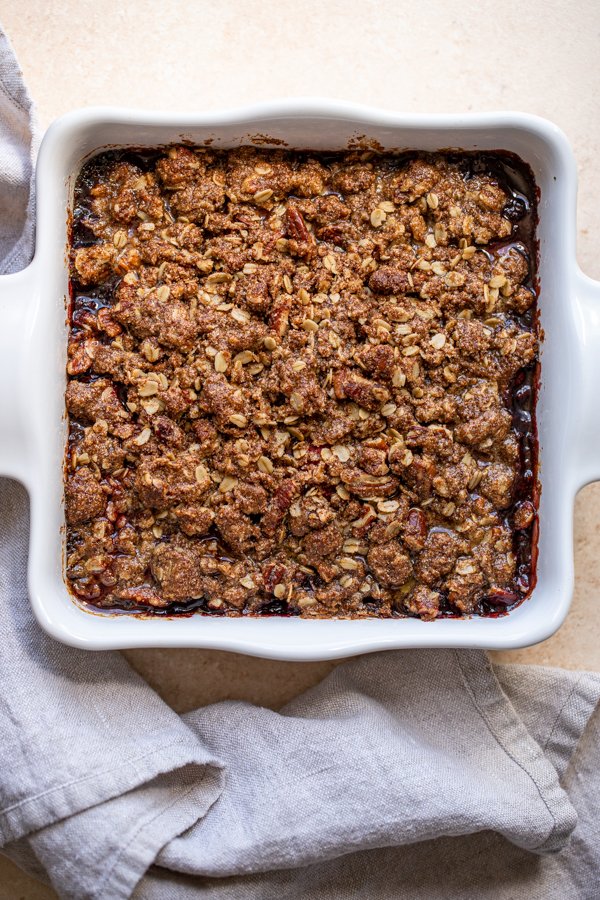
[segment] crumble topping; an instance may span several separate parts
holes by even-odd
[[[516,604],[531,589],[535,495],[533,380],[537,349],[533,244],[534,198],[510,182],[515,168],[496,156],[289,152],[245,148],[223,151],[177,147],[153,152],[113,151],[91,160],[78,179],[71,249],[72,289],[66,399],[70,420],[65,493],[68,530],[67,579],[76,596],[98,607],[170,612],[191,609],[224,614],[291,613],[308,617],[481,614]]]

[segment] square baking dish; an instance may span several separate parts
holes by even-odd
[[[0,279],[0,473],[21,480],[31,497],[31,537],[28,573],[30,598],[39,623],[53,638],[86,649],[142,647],[204,647],[291,660],[325,659],[384,649],[420,647],[475,647],[493,649],[520,648],[547,638],[559,627],[569,608],[573,584],[572,523],[574,497],[579,487],[600,477],[600,451],[595,450],[600,434],[593,397],[600,372],[600,287],[582,274],[575,264],[575,162],[565,137],[553,124],[529,115],[507,113],[464,116],[405,116],[341,103],[306,100],[203,115],[173,116],[124,110],[90,109],[67,114],[50,127],[41,146],[37,172],[37,242],[34,260],[25,271]],[[68,289],[67,230],[74,183],[82,163],[99,150],[121,146],[152,147],[185,141],[225,148],[256,142],[262,147],[287,145],[291,149],[339,150],[364,137],[387,150],[503,150],[517,154],[532,168],[540,192],[538,224],[541,338],[541,383],[537,406],[540,496],[537,583],[529,597],[506,615],[495,618],[417,619],[310,619],[275,617],[239,618],[196,616],[176,618],[93,612],[76,604],[64,583],[63,463],[67,426],[64,402],[67,331],[65,304]]]

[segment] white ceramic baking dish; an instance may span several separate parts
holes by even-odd
[[[546,639],[560,626],[569,608],[573,586],[572,519],[574,495],[583,485],[600,477],[600,285],[583,276],[575,262],[576,167],[565,136],[550,122],[528,115],[508,113],[475,115],[402,115],[341,103],[308,100],[273,104],[226,112],[179,116],[113,109],[88,109],[67,114],[50,127],[41,146],[37,171],[37,241],[34,261],[24,272],[0,278],[0,474],[19,479],[31,497],[31,536],[29,558],[29,594],[38,621],[49,634],[68,644],[90,649],[162,646],[217,648],[261,656],[294,660],[324,659],[390,648],[442,647],[517,648]],[[363,134],[389,149],[509,150],[530,164],[541,192],[539,217],[542,347],[542,374],[537,413],[539,431],[541,496],[537,584],[530,597],[505,617],[422,621],[417,619],[307,620],[295,618],[155,618],[91,613],[75,604],[63,581],[64,533],[62,470],[66,433],[64,400],[66,347],[67,217],[74,181],[83,160],[104,147],[118,145],[153,146],[184,140],[227,148],[250,142],[258,134],[295,148],[339,149]]]

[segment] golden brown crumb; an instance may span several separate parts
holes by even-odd
[[[518,434],[513,416],[514,385],[537,361],[532,247],[514,225],[523,215],[495,166],[468,156],[389,156],[360,152],[324,156],[247,148],[228,152],[177,147],[146,155],[110,153],[88,165],[79,179],[72,254],[73,301],[66,400],[71,422],[67,463],[68,581],[77,596],[98,606],[153,609],[178,604],[231,615],[266,611],[311,617],[416,615],[428,620],[446,612],[470,613],[487,604],[511,605],[526,591],[534,506],[531,471],[524,481],[523,434],[534,454],[532,423]]]

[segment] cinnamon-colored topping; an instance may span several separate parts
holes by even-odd
[[[523,166],[499,156],[352,153],[324,155],[244,148],[230,152],[174,147],[165,151],[107,153],[88,164],[78,179],[72,241],[72,303],[66,400],[71,424],[65,472],[69,586],[78,597],[99,607],[172,611],[191,609],[233,615],[268,612],[309,617],[482,614],[517,603],[532,585],[532,536],[536,518],[533,376],[537,355],[533,189]]]

